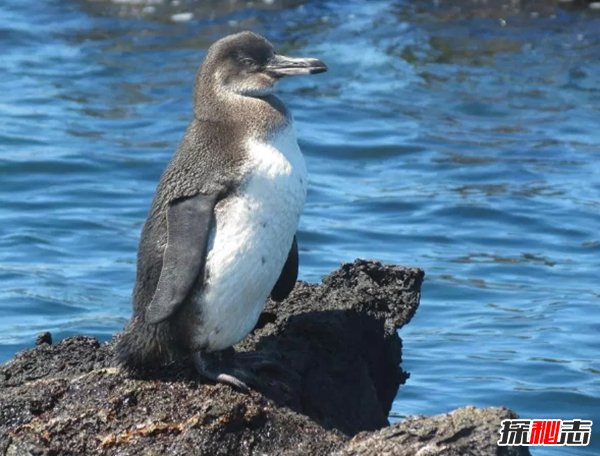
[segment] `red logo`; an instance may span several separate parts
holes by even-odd
[[[592,424],[592,420],[587,420],[575,419],[571,420],[549,419],[536,419],[532,420],[518,419],[511,420],[503,420],[499,431],[500,437],[497,443],[500,446],[587,446],[590,441]]]

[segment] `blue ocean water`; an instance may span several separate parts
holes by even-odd
[[[128,321],[138,236],[160,174],[177,145],[190,117],[192,79],[208,45],[220,36],[247,28],[268,36],[284,53],[319,57],[331,67],[327,74],[282,82],[279,92],[293,112],[310,175],[309,198],[300,226],[301,279],[315,282],[341,263],[362,257],[420,267],[427,272],[420,309],[412,322],[400,332],[404,342],[404,368],[412,372],[408,383],[399,390],[392,416],[440,413],[466,404],[510,406],[525,418],[587,418],[600,425],[600,14],[590,10],[564,10],[547,1],[524,10],[462,9],[424,1],[342,1],[168,2],[159,0],[65,1],[7,0],[0,4],[0,276],[0,362],[32,344],[37,332],[50,329],[56,339],[83,333],[107,339]],[[534,449],[532,454],[599,454],[600,433],[595,431],[590,448]]]

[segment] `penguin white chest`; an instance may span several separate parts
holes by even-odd
[[[255,325],[267,299],[280,274],[289,253],[306,197],[306,169],[303,157],[298,146],[294,128],[290,125],[269,141],[264,142],[251,139],[246,144],[248,156],[245,181],[238,191],[221,202],[215,210],[216,222],[207,256],[204,290],[195,298],[200,324],[195,333],[194,346],[208,351],[221,350],[238,342],[246,336]]]

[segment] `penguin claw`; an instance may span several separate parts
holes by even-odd
[[[250,393],[250,388],[244,382],[240,380],[236,377],[232,375],[223,373],[217,375],[215,380],[219,383],[225,384],[233,387],[244,393]]]
[[[255,387],[260,387],[261,383],[255,373],[259,370],[266,368],[276,366],[276,363],[268,360],[263,356],[243,356],[239,358],[237,353],[233,358],[230,357],[231,353],[228,352],[224,353],[195,353],[193,359],[196,369],[200,375],[210,380],[231,386],[236,389],[242,392],[250,392],[249,384]]]

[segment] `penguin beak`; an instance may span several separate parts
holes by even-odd
[[[265,68],[272,76],[277,77],[314,74],[321,73],[327,71],[327,66],[320,60],[313,58],[296,58],[288,57],[276,54],[269,62]]]

